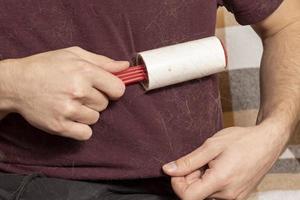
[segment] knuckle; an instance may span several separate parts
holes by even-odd
[[[63,122],[61,121],[57,121],[51,125],[51,128],[54,133],[57,134],[62,135],[65,131],[66,133],[66,128]]]
[[[62,50],[63,54],[60,54],[61,58],[63,61],[67,61],[69,62],[75,60],[73,59],[77,59],[77,56],[73,53],[67,49],[63,49],[65,50]]]
[[[76,72],[78,73],[75,73],[81,77],[83,76],[87,76],[90,77],[91,74],[94,74],[95,70],[95,66],[94,66],[90,63],[89,63],[84,60],[80,59],[76,59],[75,62],[75,67],[74,67]]]
[[[73,116],[75,115],[77,111],[76,106],[72,105],[74,104],[69,103],[65,103],[65,105],[63,107],[63,114],[66,116],[70,116],[68,117]]]
[[[204,145],[208,146],[210,146],[208,147],[213,146],[214,142],[212,138],[208,138],[205,142]]]
[[[222,150],[222,146],[221,146],[217,144],[213,144],[215,145],[211,145],[209,146],[211,151],[217,153],[217,152],[221,152]]]
[[[103,100],[100,105],[99,107],[99,111],[103,111],[108,107],[109,103],[109,101],[107,100]]]
[[[90,125],[94,124],[98,121],[100,117],[100,113],[98,112],[96,112],[92,120],[91,121]]]
[[[81,73],[87,74],[90,75],[88,74],[93,74],[95,70],[95,68],[91,65],[88,63],[87,63],[83,65],[82,64],[83,68],[81,69]]]
[[[82,50],[82,48],[78,46],[72,46],[66,49],[73,51],[78,51]]]
[[[125,92],[125,86],[121,80],[119,80],[115,87],[113,91],[115,97],[118,98],[122,97]]]
[[[218,183],[219,187],[225,188],[223,187],[225,187],[229,184],[230,180],[230,177],[227,173],[223,172],[225,173],[220,173],[215,175],[215,177]]]
[[[207,141],[205,142],[201,145],[201,148],[206,149],[210,147],[210,145]]]
[[[178,164],[182,166],[182,167],[186,169],[190,169],[192,165],[192,161],[190,157],[185,157],[180,160],[178,160],[179,163]]]
[[[222,147],[218,141],[217,143],[217,140],[212,138],[208,138],[203,145],[204,148],[208,148],[215,152],[220,152],[222,149]]]
[[[72,98],[84,98],[86,95],[84,89],[80,87],[74,87],[74,88],[70,90],[70,94]]]
[[[91,66],[90,65],[90,64],[84,60],[82,59],[76,59],[75,61],[75,65],[81,70],[83,70]]]
[[[73,78],[70,82],[68,87],[66,87],[66,93],[69,94],[67,95],[73,99],[74,98],[82,98],[86,96],[86,89],[85,89],[87,84],[86,83],[81,77],[73,77]]]

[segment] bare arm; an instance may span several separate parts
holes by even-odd
[[[285,0],[279,8],[269,17],[260,23],[253,26],[256,31],[262,38],[264,45],[264,51],[261,66],[261,105],[256,126],[248,127],[232,127],[224,129],[220,131],[210,138],[201,146],[197,149],[179,159],[164,166],[163,169],[171,178],[172,187],[179,197],[184,200],[202,200],[208,198],[244,200],[258,184],[276,161],[281,153],[285,148],[290,136],[294,131],[300,119],[300,11],[300,0]],[[209,167],[204,171],[198,170],[205,165]]]
[[[300,120],[300,11],[300,1],[296,0],[286,0],[277,11],[270,17],[253,27],[263,40],[264,50],[261,66],[261,71],[260,75],[261,81],[261,105],[258,120],[258,124],[266,120],[274,120],[275,123],[287,130],[286,133],[292,133],[296,126]]]

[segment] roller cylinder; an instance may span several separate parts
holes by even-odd
[[[148,79],[142,83],[146,91],[171,85],[203,77],[226,70],[227,59],[225,50],[221,42],[216,36],[206,38],[183,43],[177,44],[174,45],[146,51],[138,53],[138,64],[142,64],[147,68]]]

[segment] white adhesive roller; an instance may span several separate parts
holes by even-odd
[[[206,38],[174,45],[146,51],[138,53],[137,61],[139,65],[143,65],[146,69],[145,80],[141,83],[147,91],[183,82],[203,77],[226,70],[227,60],[226,52],[221,42],[216,36]]]

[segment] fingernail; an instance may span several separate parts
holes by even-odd
[[[169,172],[173,172],[177,170],[177,166],[175,162],[173,162],[175,161],[171,162],[163,166],[163,169]]]

